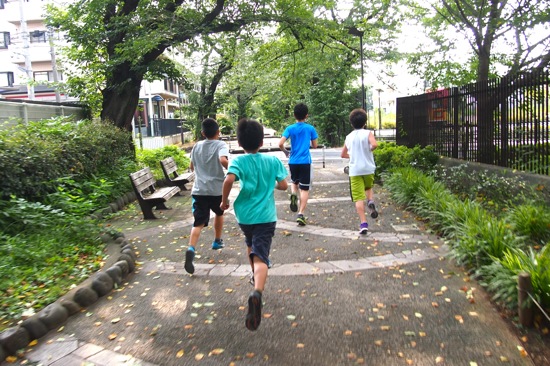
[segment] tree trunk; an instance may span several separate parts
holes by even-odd
[[[129,65],[125,63],[117,66],[114,70],[111,78],[107,78],[107,82],[106,86],[102,91],[103,99],[102,106],[101,119],[112,122],[116,126],[124,130],[131,131],[132,125],[132,119],[137,107],[139,100],[139,95],[141,84],[143,80],[143,76],[130,71]]]

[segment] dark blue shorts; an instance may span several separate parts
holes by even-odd
[[[289,164],[289,167],[291,178],[292,183],[299,185],[299,189],[304,190],[309,190],[311,186],[312,178],[312,173],[311,164]]]
[[[259,257],[264,263],[268,264],[270,250],[273,236],[275,235],[276,222],[272,222],[266,223],[248,225],[244,224],[239,224],[240,227],[245,236],[245,242],[247,246],[251,248],[250,259],[253,260],[254,255]]]
[[[224,212],[220,207],[222,196],[208,196],[192,195],[192,210],[194,218],[193,226],[208,226],[210,215],[210,211],[212,211],[218,216],[222,216]]]

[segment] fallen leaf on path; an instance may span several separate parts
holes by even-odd
[[[108,338],[109,340],[113,340],[116,339],[117,335],[118,334],[113,333],[109,335]]]
[[[219,355],[223,353],[224,351],[224,349],[218,348],[216,349],[215,349],[209,352],[209,356],[214,355]]]
[[[184,350],[183,349],[179,350],[176,354],[176,358],[181,358],[184,354]]]
[[[296,347],[300,349],[302,349],[306,346],[302,343],[298,343]]]

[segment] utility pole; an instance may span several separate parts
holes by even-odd
[[[57,69],[55,52],[53,36],[54,32],[52,28],[49,28],[48,31],[49,44],[50,48],[51,60],[52,70],[55,90],[56,102],[61,102],[60,93],[59,94],[58,74]]]
[[[27,75],[28,79],[27,84],[27,92],[29,100],[35,100],[34,88],[34,84],[33,86],[34,79],[32,70],[32,66],[29,53],[29,34],[27,28],[27,24],[24,15],[24,0],[19,0],[20,13],[21,31],[21,36],[23,40],[23,53],[25,61],[25,71]]]
[[[378,98],[379,106],[378,104],[379,110],[378,112],[379,116],[379,130],[383,129],[382,128],[381,115],[381,96],[382,89],[378,88],[380,89],[377,89],[378,94]]]

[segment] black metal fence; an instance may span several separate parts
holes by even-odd
[[[549,114],[550,86],[548,69],[533,72],[520,74],[513,78],[500,78],[447,89],[439,90],[421,95],[401,98],[397,99],[396,143],[410,147],[431,145],[439,155],[470,161],[491,164],[550,176],[550,125]]]
[[[185,120],[179,119],[166,119],[154,118],[153,123],[146,124],[141,123],[141,132],[143,137],[158,136],[168,136],[180,134],[184,132],[188,131],[188,128],[182,126]],[[140,127],[139,122],[135,124],[136,133],[140,133]],[[152,128],[155,131],[151,131]]]

